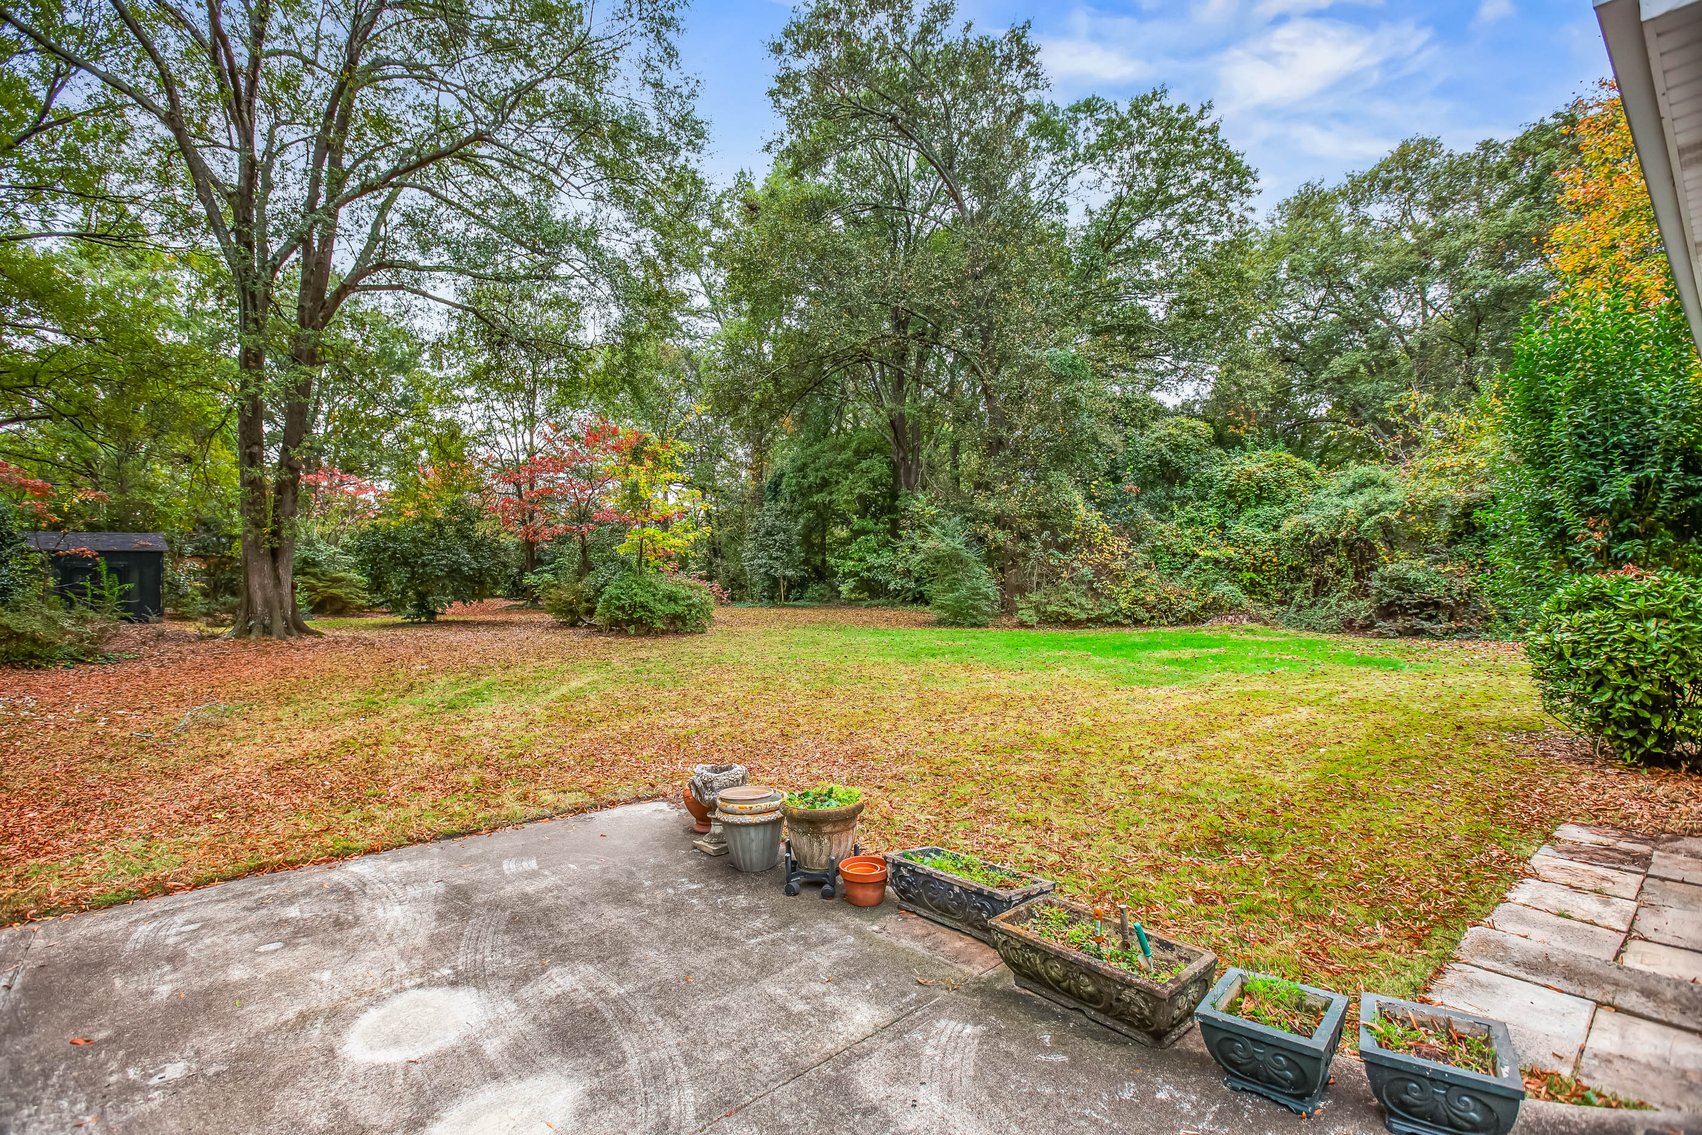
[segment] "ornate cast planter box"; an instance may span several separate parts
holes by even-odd
[[[902,909],[911,910],[937,922],[990,943],[989,920],[1026,901],[1052,892],[1055,885],[1052,881],[994,864],[989,865],[1026,879],[1028,883],[1019,887],[999,889],[928,867],[911,859],[911,855],[937,855],[945,851],[938,847],[919,847],[885,854],[889,870],[888,884]]]
[[[1161,983],[1092,958],[1067,945],[1055,943],[1027,929],[1024,924],[1035,911],[1049,905],[1062,906],[1081,918],[1092,918],[1091,909],[1047,895],[994,917],[990,922],[995,947],[1019,985],[1140,1042],[1159,1047],[1169,1046],[1185,1032],[1215,976],[1217,958],[1213,952],[1147,932],[1156,953],[1177,953],[1188,959],[1184,968],[1172,978]]]
[[[1374,1096],[1385,1110],[1385,1126],[1398,1135],[1505,1135],[1514,1126],[1525,1092],[1515,1051],[1506,1024],[1453,1010],[1365,993],[1361,995],[1359,1049]],[[1420,1021],[1451,1022],[1462,1032],[1488,1037],[1496,1050],[1496,1075],[1490,1076],[1408,1054],[1386,1050],[1379,1045],[1368,1024],[1387,1010],[1414,1014]]]
[[[1312,1037],[1302,1037],[1224,1011],[1221,1007],[1234,1001],[1246,977],[1258,975],[1230,967],[1194,1012],[1208,1051],[1226,1074],[1225,1086],[1263,1096],[1304,1115],[1317,1108],[1329,1084],[1329,1069],[1343,1030],[1349,997],[1301,984],[1308,1002],[1325,1012]]]

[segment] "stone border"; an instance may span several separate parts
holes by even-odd
[[[1453,959],[1426,991],[1430,1002],[1506,1021],[1523,1062],[1578,1076],[1589,1084],[1665,1107],[1702,1111],[1702,839],[1635,834],[1579,825],[1562,825],[1530,861],[1527,874],[1482,924],[1468,931]]]

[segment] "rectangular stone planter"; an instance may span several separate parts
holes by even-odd
[[[1019,985],[1144,1044],[1165,1048],[1180,1037],[1192,1021],[1194,1010],[1212,984],[1218,959],[1212,952],[1148,932],[1148,940],[1159,949],[1181,953],[1189,959],[1183,971],[1163,984],[1095,959],[1067,945],[1056,943],[1027,929],[1024,924],[1037,910],[1058,905],[1081,917],[1092,917],[1090,908],[1048,895],[1019,906],[990,920],[994,946]]]
[[[997,864],[987,864],[1021,876],[1029,882],[1017,887],[1000,889],[974,882],[924,865],[907,857],[913,854],[933,855],[943,853],[945,849],[929,846],[886,853],[889,872],[888,884],[902,909],[911,910],[937,922],[990,943],[989,920],[1019,904],[1053,891],[1055,884],[1051,881]]]
[[[1359,1049],[1373,1094],[1385,1110],[1385,1126],[1398,1135],[1506,1135],[1515,1122],[1525,1093],[1517,1057],[1506,1024],[1454,1010],[1365,993],[1361,995]],[[1496,1052],[1496,1074],[1492,1076],[1381,1048],[1368,1025],[1386,1011],[1414,1014],[1424,1022],[1451,1021],[1460,1031],[1488,1037]]]
[[[1311,1038],[1279,1030],[1225,1011],[1220,1007],[1234,1000],[1247,976],[1262,976],[1232,967],[1225,972],[1194,1012],[1207,1049],[1226,1074],[1225,1086],[1266,1097],[1303,1115],[1316,1110],[1329,1084],[1329,1068],[1343,1030],[1349,997],[1301,984],[1310,1004],[1324,1009],[1323,1017]]]

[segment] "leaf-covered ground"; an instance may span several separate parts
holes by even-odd
[[[105,904],[262,870],[678,792],[693,762],[736,759],[757,778],[791,789],[833,779],[866,789],[865,849],[942,843],[1054,876],[1068,892],[1127,900],[1149,925],[1214,947],[1227,960],[1339,987],[1412,993],[1513,880],[1523,859],[1561,821],[1702,833],[1702,780],[1605,768],[1547,734],[1518,651],[1495,644],[1384,643],[1243,627],[1137,632],[937,629],[910,611],[723,609],[708,636],[638,639],[558,628],[541,615],[487,604],[423,628],[370,619],[327,623],[325,638],[285,646],[225,642],[169,626],[126,631],[132,661],[49,672],[0,671],[0,923]]]

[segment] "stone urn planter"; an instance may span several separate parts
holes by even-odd
[[[1304,985],[1284,983],[1306,1009],[1319,1016],[1309,1035],[1263,1023],[1234,1010],[1245,1009],[1243,997],[1249,978],[1256,983],[1275,979],[1230,967],[1194,1011],[1207,1049],[1226,1074],[1225,1083],[1228,1087],[1261,1095],[1303,1115],[1317,1110],[1329,1082],[1329,1069],[1344,1026],[1349,997]]]
[[[1373,1094],[1385,1111],[1385,1127],[1399,1135],[1505,1135],[1514,1126],[1525,1092],[1517,1058],[1506,1024],[1454,1010],[1365,993],[1361,994],[1359,1050]],[[1410,1043],[1395,1046],[1395,1037],[1415,1026],[1475,1038],[1494,1053],[1482,1071],[1433,1058],[1434,1052],[1410,1051]],[[1379,1029],[1391,1030],[1380,1038]]]
[[[889,872],[886,860],[879,855],[860,855],[839,861],[839,871],[846,899],[851,905],[862,907],[872,907],[880,905],[884,900]]]
[[[717,801],[719,793],[728,788],[743,785],[747,782],[747,771],[741,764],[700,764],[695,766],[685,792],[686,807],[698,825],[695,830],[703,834],[703,838],[694,841],[692,845],[709,856],[727,854],[727,845],[717,817]],[[699,817],[699,809],[704,813]]]
[[[780,861],[783,817],[782,810],[783,795],[769,786],[743,785],[721,790],[717,800],[717,819],[723,830],[732,865],[739,871],[755,873],[769,871]]]
[[[831,871],[839,861],[854,854],[858,818],[865,807],[860,790],[836,785],[826,785],[815,789],[786,794],[783,803],[787,834],[795,864],[805,872]]]
[[[1046,895],[990,919],[994,945],[1019,986],[1074,1010],[1136,1041],[1159,1047],[1169,1046],[1184,1033],[1192,1021],[1194,1011],[1214,981],[1217,959],[1213,952],[1147,932],[1153,958],[1153,971],[1141,972],[1104,959],[1119,956],[1113,947],[1090,945],[1100,956],[1085,952],[1083,947],[1055,937],[1069,927],[1098,923],[1091,908]]]
[[[1026,901],[1053,892],[1053,881],[938,847],[929,846],[890,852],[885,856],[889,871],[889,882],[900,907],[987,942],[992,942],[989,920]]]

